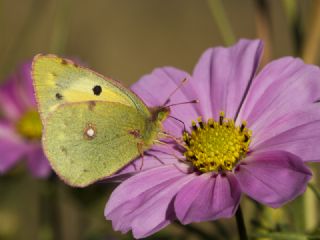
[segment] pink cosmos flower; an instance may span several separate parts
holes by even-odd
[[[31,76],[31,63],[29,62],[22,65],[15,74],[12,75],[0,88],[0,175],[6,172],[21,160],[25,158],[29,171],[36,177],[47,177],[51,172],[49,164],[43,152],[41,145],[41,122],[36,107]]]
[[[158,68],[131,87],[149,106],[160,106],[183,79],[187,78],[188,82],[171,97],[170,103],[177,103],[198,99],[199,103],[171,107],[171,115],[183,121],[186,127],[185,133],[183,124],[171,118],[167,119],[164,124],[165,131],[183,140],[182,144],[155,146],[144,157],[144,169],[118,186],[112,194],[105,208],[105,216],[112,221],[114,229],[124,233],[132,230],[134,237],[139,238],[145,237],[163,228],[171,222],[177,220],[184,224],[230,217],[234,215],[239,205],[241,195],[245,194],[263,204],[276,208],[292,200],[305,191],[307,183],[312,174],[304,162],[320,160],[320,106],[317,102],[320,98],[320,71],[318,67],[304,64],[299,58],[286,57],[270,62],[260,73],[256,74],[263,47],[261,41],[241,40],[230,48],[211,48],[204,52],[191,75],[173,67]],[[135,163],[123,171],[131,172],[141,163],[139,158]]]

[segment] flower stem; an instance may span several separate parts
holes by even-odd
[[[236,212],[236,218],[237,226],[239,234],[239,239],[242,240],[248,240],[248,238],[247,234],[244,220],[242,211],[240,206],[239,206]]]
[[[312,191],[319,201],[320,201],[320,192],[316,187],[314,184],[309,182],[308,185],[308,186]]]

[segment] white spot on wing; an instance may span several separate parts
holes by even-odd
[[[89,130],[88,128],[86,133],[88,137],[93,137],[95,134],[95,130],[93,128],[89,128]]]
[[[84,132],[83,132],[85,139],[90,140],[94,139],[96,137],[97,131],[95,124],[91,123],[87,123],[84,129]]]

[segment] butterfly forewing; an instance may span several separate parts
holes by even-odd
[[[121,104],[135,108],[143,114],[148,114],[148,109],[144,103],[133,93],[131,91],[112,79],[104,77],[89,69],[80,66],[69,60],[52,55],[37,55],[34,59],[32,68],[32,72],[36,94],[38,104],[42,119],[46,119],[49,113],[55,110],[60,104],[88,101],[103,101],[121,103]]]

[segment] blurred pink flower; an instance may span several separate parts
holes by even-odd
[[[159,68],[144,77],[131,88],[150,106],[160,106],[185,77],[189,81],[171,97],[170,103],[178,103],[198,99],[199,103],[171,107],[171,115],[184,122],[187,132],[179,121],[169,118],[164,123],[165,131],[184,140],[184,148],[177,144],[161,146],[155,146],[144,155],[144,171],[138,173],[121,184],[114,190],[105,208],[105,216],[112,221],[114,229],[124,233],[131,230],[136,238],[145,237],[163,228],[171,222],[177,219],[184,224],[193,222],[206,221],[233,216],[239,205],[240,199],[243,193],[263,204],[273,207],[279,207],[303,193],[312,174],[304,162],[320,160],[320,108],[317,102],[320,98],[320,71],[318,67],[304,64],[300,59],[286,57],[271,62],[258,74],[256,74],[263,47],[261,41],[242,40],[228,48],[211,48],[204,52],[194,70],[192,75],[172,67]],[[126,173],[139,169],[141,158],[128,167],[121,172]]]
[[[22,65],[12,76],[8,78],[0,88],[0,174],[5,173],[21,160],[25,158],[29,171],[36,177],[47,177],[51,171],[48,161],[44,155],[41,145],[41,131],[42,127],[38,112],[37,112],[31,76],[31,61]]]

